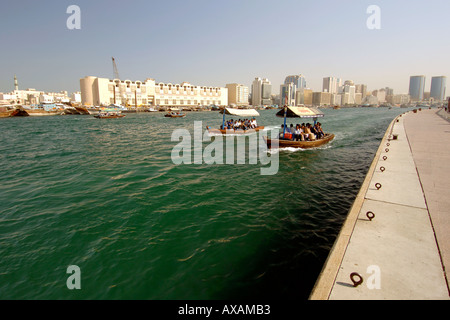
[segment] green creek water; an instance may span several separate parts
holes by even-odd
[[[325,130],[336,134],[335,140],[327,146],[312,150],[284,151],[279,152],[279,169],[277,175],[260,175],[261,164],[239,165],[173,164],[170,153],[178,142],[171,142],[171,133],[178,128],[193,130],[195,120],[216,127],[222,122],[219,112],[190,112],[185,118],[167,119],[160,113],[129,114],[123,119],[96,119],[91,116],[69,116],[13,118],[1,119],[0,170],[0,299],[238,299],[242,298],[293,299],[307,299],[351,205],[359,190],[381,140],[390,122],[406,109],[368,108],[353,108],[337,110],[324,109],[325,117],[320,120]],[[68,265],[78,265],[81,271],[81,290],[69,290],[66,285]],[[281,125],[282,119],[275,117],[276,110],[261,111],[257,123],[273,128]]]

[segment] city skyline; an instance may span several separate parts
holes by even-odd
[[[268,78],[276,94],[287,75],[300,74],[305,76],[308,87],[316,91],[322,91],[323,78],[334,77],[367,85],[368,92],[389,86],[396,93],[408,93],[410,76],[420,74],[426,77],[425,92],[430,91],[431,77],[444,76],[449,77],[450,63],[446,57],[445,32],[450,26],[445,14],[450,4],[439,1],[397,1],[393,3],[385,1],[357,1],[308,3],[300,1],[261,2],[257,1],[173,1],[169,3],[136,0],[128,3],[116,1],[76,1],[81,10],[81,30],[69,30],[65,24],[70,15],[65,12],[73,1],[46,2],[18,1],[7,3],[0,14],[0,25],[4,31],[1,38],[10,50],[1,51],[2,70],[0,81],[0,92],[14,91],[14,76],[18,75],[19,89],[32,88],[43,91],[80,91],[79,79],[89,76],[113,78],[112,56],[116,58],[121,79],[142,80],[152,78],[159,82],[181,83],[185,81],[200,85],[225,87],[226,83],[240,83],[250,88],[255,77]],[[373,4],[380,6],[381,27],[377,30],[370,30],[366,24],[368,17],[367,8]],[[290,28],[299,31],[287,33],[283,31]]]

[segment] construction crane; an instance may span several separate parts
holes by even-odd
[[[123,103],[124,96],[123,87],[120,82],[120,78],[117,66],[114,57],[112,57],[113,68],[114,78],[115,80],[119,80],[119,88],[121,103]],[[116,84],[114,84],[114,104],[116,104],[116,92],[115,88]],[[128,101],[126,103],[128,106]],[[128,100],[127,98],[126,100]]]
[[[117,67],[114,57],[112,57],[113,67],[114,79],[120,79],[120,78]]]

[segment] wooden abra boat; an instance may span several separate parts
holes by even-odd
[[[334,139],[335,135],[333,134],[327,133],[323,138],[315,140],[309,141],[296,141],[285,139],[270,139],[266,137],[264,137],[265,140],[268,148],[271,149],[273,145],[274,144],[278,144],[278,148],[297,148],[306,149],[319,147],[329,142]]]
[[[246,134],[250,133],[257,132],[264,129],[266,127],[262,126],[258,126],[258,127],[251,129],[246,130],[240,129],[235,129],[237,130],[231,129],[212,129],[208,127],[207,128],[209,133],[214,134],[224,134],[222,135],[231,134]]]
[[[326,133],[321,139],[310,140],[304,141],[295,141],[291,139],[280,138],[278,139],[269,139],[268,137],[264,137],[264,138],[269,149],[274,148],[274,144],[278,144],[278,148],[297,148],[306,149],[319,147],[333,140],[335,135],[330,133]],[[317,109],[313,108],[301,107],[290,107],[286,106],[275,115],[278,117],[284,117],[284,128],[286,128],[286,118],[308,118],[313,119],[315,125],[318,117],[324,117],[323,113]],[[281,137],[286,137],[285,131],[280,134]]]
[[[122,114],[118,112],[111,112],[113,113],[108,112],[104,113],[105,112],[101,112],[97,115],[94,115],[95,118],[102,119],[122,118],[126,116],[127,115]]]
[[[176,118],[181,118],[186,116],[186,114],[176,113],[171,112],[166,114],[165,113],[165,117]]]
[[[259,131],[264,129],[264,126],[258,126],[254,128],[246,129],[223,129],[225,126],[225,115],[231,115],[243,118],[253,118],[260,115],[255,109],[241,109],[229,108],[225,108],[219,112],[223,114],[223,118],[222,125],[220,129],[212,129],[208,126],[206,127],[209,133],[214,134],[220,134],[224,135],[231,134],[245,134]]]

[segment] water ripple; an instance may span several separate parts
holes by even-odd
[[[222,122],[217,112],[189,113],[186,118],[169,121],[160,114],[129,115],[121,121],[99,121],[90,116],[77,116],[12,119],[2,122],[2,143],[0,147],[0,297],[8,299],[162,299],[301,298],[307,297],[369,167],[380,140],[390,121],[398,114],[398,110],[366,109],[325,110],[324,127],[337,135],[335,140],[325,147],[311,150],[283,150],[278,153],[280,165],[278,175],[260,176],[260,165],[174,165],[171,160],[171,150],[177,143],[170,141],[172,130],[186,127],[192,134],[195,120],[212,126]],[[83,289],[76,294],[65,289],[66,267],[72,264],[81,266]],[[262,111],[259,122],[270,128],[280,127],[273,110]]]

